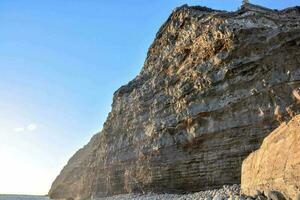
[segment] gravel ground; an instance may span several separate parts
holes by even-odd
[[[235,185],[229,186],[225,185],[227,186],[223,186],[223,188],[219,189],[204,191],[188,194],[157,194],[153,193],[143,194],[130,194],[118,195],[110,197],[104,198],[99,198],[96,200],[195,200],[193,199],[202,200],[225,200],[229,199],[231,200],[235,200],[246,199],[240,196],[240,185]]]

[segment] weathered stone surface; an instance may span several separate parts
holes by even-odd
[[[235,12],[219,11],[197,6],[189,7],[185,5],[176,9],[162,26],[149,50],[145,63],[139,75],[133,80],[115,92],[111,111],[100,134],[95,135],[88,145],[74,155],[54,182],[49,193],[53,199],[85,199],[132,192],[190,192],[221,187],[220,185],[240,183],[241,165],[244,158],[259,147],[264,137],[277,127],[279,123],[300,110],[294,93],[300,97],[298,90],[300,83],[300,25],[299,8],[294,8],[278,11],[261,8],[247,3],[242,9]]]
[[[280,194],[281,193],[287,198],[296,199],[297,194],[300,193],[300,115],[296,115],[289,123],[283,123],[268,136],[264,140],[262,146],[256,151],[250,154],[243,163],[242,168],[242,192],[248,195],[253,195],[256,189],[264,192],[271,199],[276,200],[276,198],[280,200]],[[278,195],[275,191],[280,192]]]

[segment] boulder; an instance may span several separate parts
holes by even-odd
[[[300,115],[296,115],[287,123],[283,123],[275,130],[266,137],[263,142],[261,147],[256,151],[250,154],[243,162],[241,184],[242,192],[247,195],[253,195],[257,189],[264,192],[269,197],[267,198],[272,200],[295,199],[300,191]]]

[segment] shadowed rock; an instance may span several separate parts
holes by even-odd
[[[286,199],[283,194],[277,191],[269,191],[267,194],[268,199],[271,200],[286,200]]]

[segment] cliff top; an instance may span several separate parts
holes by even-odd
[[[171,34],[171,32],[175,32],[180,29],[184,26],[184,24],[190,23],[191,19],[207,18],[207,24],[209,20],[211,21],[214,19],[218,20],[221,19],[234,21],[236,19],[244,19],[246,20],[239,20],[240,24],[231,31],[237,31],[242,29],[253,28],[252,26],[256,26],[255,23],[262,24],[259,26],[274,26],[267,23],[272,22],[266,18],[272,18],[275,20],[284,20],[288,21],[291,18],[297,19],[294,17],[300,15],[300,7],[298,6],[287,8],[282,10],[270,9],[262,6],[249,3],[246,3],[241,6],[241,8],[233,12],[222,10],[213,9],[203,6],[189,6],[187,3],[174,9],[166,21],[165,21],[156,34],[155,39],[151,46],[149,48],[145,62],[143,67],[139,75],[134,79],[127,84],[119,88],[114,94],[114,96],[120,96],[125,93],[129,93],[132,89],[143,82],[149,78],[149,71],[154,72],[150,69],[154,64],[149,62],[153,59],[158,59],[160,55],[156,55],[157,49],[161,47],[157,47],[162,45],[161,41],[167,39],[168,45],[175,43],[176,38],[178,34]],[[256,22],[246,19],[253,18],[261,19],[265,17],[266,19],[265,22]],[[166,38],[161,39],[163,35],[167,35]],[[168,36],[172,35],[172,37]]]

